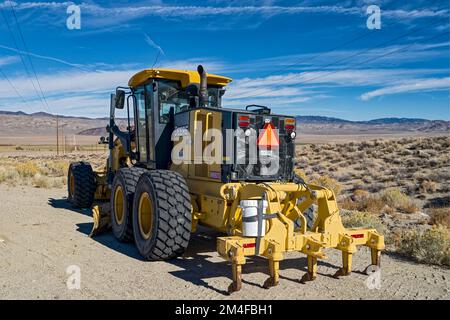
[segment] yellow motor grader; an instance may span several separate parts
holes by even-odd
[[[92,208],[94,220],[92,235],[110,228],[118,241],[133,241],[143,258],[150,260],[163,260],[176,258],[184,253],[189,244],[190,236],[201,225],[214,229],[225,235],[217,238],[217,252],[232,265],[232,283],[228,289],[230,293],[241,289],[242,269],[248,256],[262,256],[268,259],[269,277],[264,284],[266,289],[279,283],[279,264],[287,252],[302,251],[307,257],[307,271],[300,281],[304,282],[314,280],[317,273],[317,260],[326,257],[323,249],[334,248],[342,252],[342,267],[336,272],[335,277],[350,275],[352,266],[352,255],[360,244],[370,248],[372,265],[380,265],[380,253],[384,248],[384,237],[374,229],[346,229],[342,224],[335,196],[331,190],[317,185],[308,184],[294,173],[296,127],[295,118],[272,113],[267,106],[250,105],[243,109],[222,108],[222,97],[230,78],[206,73],[200,65],[197,71],[162,69],[146,69],[132,76],[127,87],[118,87],[111,98],[109,123],[107,127],[108,137],[102,137],[100,142],[109,144],[109,155],[104,172],[94,172],[88,162],[71,163],[68,174],[68,199],[75,207]],[[115,109],[127,109],[127,125],[124,129],[116,123]],[[317,209],[312,221],[306,212],[314,203]]]

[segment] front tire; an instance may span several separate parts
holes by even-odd
[[[112,186],[110,203],[111,205],[111,225],[114,236],[121,242],[128,242],[133,240],[132,210],[133,204],[133,199],[137,183],[140,177],[146,170],[138,167],[133,167],[129,168],[120,168],[115,175]]]
[[[79,208],[90,208],[93,204],[96,187],[96,182],[95,175],[90,164],[86,162],[75,162],[70,164],[68,172],[68,177],[67,181],[68,189],[68,200],[74,207]]]
[[[192,224],[192,215],[190,197],[187,185],[184,179],[180,174],[173,171],[165,170],[152,170],[143,174],[139,180],[136,189],[133,206],[133,230],[135,242],[139,252],[146,260],[165,260],[177,257],[183,254],[188,246]]]

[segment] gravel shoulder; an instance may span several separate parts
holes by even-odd
[[[305,284],[297,283],[307,268],[305,256],[301,254],[288,254],[281,264],[280,283],[277,287],[266,290],[261,287],[267,276],[267,263],[262,259],[249,259],[244,268],[244,277],[243,289],[230,297],[224,294],[230,282],[231,267],[218,256],[215,250],[215,238],[217,234],[203,231],[194,235],[186,257],[167,262],[143,262],[133,244],[119,244],[109,232],[92,239],[88,237],[93,222],[87,210],[73,210],[65,200],[66,191],[62,189],[38,189],[30,187],[11,187],[0,185],[0,299],[241,299],[450,299],[450,269],[419,264],[390,255],[382,256],[381,289],[368,289],[365,283],[368,276],[362,272],[369,262],[371,254],[363,248],[354,256],[354,272],[348,277],[337,279],[331,277],[340,264],[340,256],[333,250],[326,251],[329,258],[319,262],[319,274],[316,281]],[[66,272],[67,266],[78,265],[81,271],[81,289],[68,290],[66,283],[69,276]]]

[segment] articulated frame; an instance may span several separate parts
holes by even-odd
[[[244,184],[227,184],[222,187],[221,192],[222,197],[231,205],[234,214],[229,220],[229,229],[231,236],[217,238],[217,251],[225,259],[232,263],[232,275],[233,281],[229,288],[230,293],[241,289],[242,281],[242,267],[245,263],[246,256],[260,255],[268,259],[270,276],[264,284],[265,289],[277,285],[279,280],[279,262],[283,260],[284,252],[298,251],[307,255],[307,266],[308,270],[301,280],[303,282],[315,280],[317,272],[317,259],[327,258],[322,249],[327,248],[334,248],[342,251],[343,266],[336,272],[335,277],[350,275],[352,267],[352,254],[356,252],[358,245],[365,245],[371,249],[371,265],[380,265],[380,253],[384,248],[384,237],[374,229],[347,229],[343,226],[333,191],[314,185],[298,185],[294,183],[276,183]],[[242,214],[239,204],[240,200],[247,199],[261,199],[264,193],[269,203],[265,215],[270,218],[265,220],[267,224],[267,234],[260,239],[259,252],[256,252],[256,237],[242,237],[240,229]],[[306,227],[306,219],[303,213],[314,202],[318,205],[318,210],[313,227],[308,231]],[[299,231],[294,231],[294,222],[297,218],[301,220],[301,227]]]

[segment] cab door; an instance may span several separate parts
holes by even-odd
[[[154,128],[152,125],[153,121],[152,102],[152,92],[148,92],[144,86],[135,89],[134,93],[136,98],[135,113],[136,135],[136,139],[138,155],[138,162],[144,164],[149,168],[154,168],[154,144],[153,146]]]

